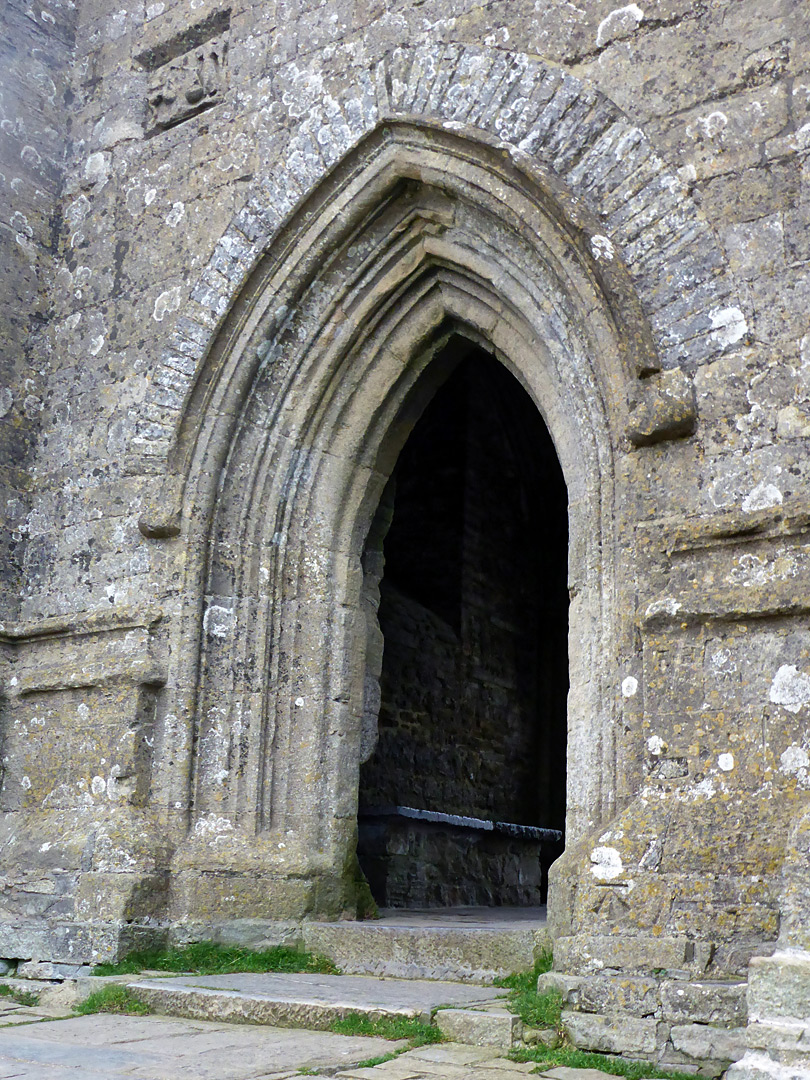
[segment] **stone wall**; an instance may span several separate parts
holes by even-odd
[[[4,301],[0,315],[0,496],[4,526],[0,540],[0,619],[14,619],[19,613],[22,592],[35,593],[38,584],[21,576],[21,543],[33,528],[27,516],[36,467],[31,454],[40,422],[51,360],[45,327],[52,300],[47,291],[57,267],[52,261],[60,224],[61,208],[57,200],[61,189],[72,95],[69,86],[76,16],[73,0],[46,2],[34,10],[18,0],[9,0],[0,16],[0,284]]]
[[[39,4],[43,22],[8,4],[2,45],[27,72],[9,129],[16,209],[1,220],[9,247],[6,322],[12,403],[3,442],[11,525],[26,539],[22,589],[10,571],[2,674],[4,939],[38,957],[113,955],[139,934],[162,935],[175,925],[349,910],[366,643],[361,560],[364,539],[400,449],[439,381],[432,373],[449,334],[462,332],[510,367],[543,413],[565,475],[570,500],[567,851],[556,867],[550,902],[560,965],[577,978],[597,963],[646,978],[659,968],[739,982],[752,955],[773,951],[792,891],[779,876],[808,799],[807,486],[810,53],[805,5],[797,0],[661,0],[648,4],[433,0],[417,3],[139,3],[86,0],[73,8]]]

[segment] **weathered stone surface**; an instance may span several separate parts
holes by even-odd
[[[801,1021],[810,1021],[810,954],[796,950],[779,950],[769,957],[756,957],[750,962],[748,986],[748,1013],[751,1020],[788,1018]]]
[[[667,372],[646,381],[643,399],[631,411],[628,429],[628,437],[634,445],[641,446],[651,445],[662,440],[687,436],[694,431],[697,418],[694,388],[692,382],[681,370]]]
[[[124,1076],[169,1080],[173,1076],[201,1077],[207,1072],[234,1080],[246,1080],[261,1073],[274,1079],[300,1074],[300,1069],[333,1071],[404,1045],[374,1038],[341,1036],[330,1033],[215,1024],[153,1016],[146,1017],[96,1015],[35,1024],[3,1031],[0,1047],[0,1067],[36,1077],[63,1072],[87,1080]]]
[[[582,1013],[565,1010],[563,1014],[563,1025],[568,1036],[576,1048],[607,1053],[626,1053],[648,1057],[654,1056],[662,1043],[661,1026],[656,1020],[635,1018],[617,1015],[609,1016],[590,1013]],[[663,1028],[665,1040],[667,1030]]]
[[[90,974],[90,967],[86,965],[73,965],[61,963],[28,961],[18,964],[15,973],[18,978],[61,981],[67,979],[75,979],[81,976]]]
[[[184,1017],[328,1030],[333,1022],[356,1011],[370,1019],[408,1017],[430,1023],[432,1011],[440,1005],[470,1005],[496,1002],[506,992],[445,982],[389,980],[370,977],[290,974],[233,974],[128,980],[127,985],[156,1011]],[[512,1024],[512,1014],[498,1013],[494,1022],[495,1029]]]
[[[612,978],[587,977],[581,980],[574,991],[568,993],[567,1000],[581,1011],[596,1013],[624,1012],[637,1016],[659,1016],[661,1011],[659,1000],[659,983],[654,979],[625,976]]]
[[[309,950],[329,956],[343,972],[399,978],[438,979],[488,983],[494,978],[531,967],[535,954],[549,944],[542,914],[536,911],[536,920],[502,912],[502,918],[443,917],[440,912],[412,913],[388,911],[382,925],[375,922],[304,923],[302,929],[304,944]]]
[[[751,975],[752,1024],[806,1019],[802,965],[780,957],[770,989],[758,958],[810,948],[808,548],[810,85],[806,6],[798,0],[565,4],[564,0],[246,3],[110,0],[29,6],[9,0],[0,42],[0,383],[0,759],[0,958],[75,966],[197,936],[258,945],[305,938],[298,926],[368,913],[373,906],[356,860],[360,795],[390,783],[512,824],[565,826],[566,850],[550,871],[549,922],[558,974],[594,981],[562,988],[578,1014],[740,1025],[740,995],[725,984]],[[545,869],[510,850],[496,864],[449,836],[442,850],[390,837],[381,870],[397,865],[390,892],[442,903],[499,898],[523,901],[545,894]],[[438,441],[456,431],[453,453],[404,476],[410,434],[477,348],[516,378],[514,394],[452,392],[464,424],[439,423]],[[431,490],[459,467],[404,541],[415,567],[407,617],[385,622],[385,540],[399,507]],[[429,935],[423,945],[345,950],[353,969],[449,972]],[[480,979],[500,967],[482,944],[458,947],[455,972]],[[523,967],[535,948],[525,935],[503,942],[503,968]],[[547,428],[549,456],[528,438],[529,415]],[[552,499],[550,461],[565,482]]]
[[[496,1009],[490,1008],[485,1010],[457,1009],[440,1009],[436,1015],[436,1023],[444,1036],[449,1040],[477,1046],[492,1046],[511,1048],[516,1040],[521,1039],[522,1025],[517,1017],[506,1009]]]
[[[728,1080],[806,1080],[807,1070],[803,1063],[787,1064],[779,1062],[764,1054],[753,1052],[749,1052],[739,1061],[731,1065],[727,1073]]]
[[[688,1020],[706,1024],[731,1021],[743,1025],[746,1019],[746,983],[663,981],[660,985],[660,995],[663,1018],[676,1023]]]
[[[708,1059],[732,1062],[742,1057],[747,1048],[745,1029],[719,1027],[707,1024],[673,1025],[670,1034],[673,1047],[698,1062]]]

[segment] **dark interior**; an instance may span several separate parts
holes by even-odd
[[[537,407],[516,379],[491,355],[456,338],[448,348],[459,355],[457,365],[425,409],[402,450],[379,510],[390,523],[383,538],[384,568],[380,589],[379,623],[384,636],[378,747],[361,770],[359,858],[376,899],[382,906],[413,907],[470,904],[536,904],[545,900],[547,865],[562,847],[537,835],[537,829],[564,830],[567,669],[567,491],[553,444]],[[404,815],[403,808],[438,815],[439,820]],[[479,820],[482,824],[443,820],[446,815]],[[495,822],[513,827],[499,831],[483,824]]]

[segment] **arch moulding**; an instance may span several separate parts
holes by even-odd
[[[165,460],[164,494],[141,521],[146,536],[180,536],[186,555],[163,737],[176,747],[157,778],[161,804],[176,809],[175,918],[271,917],[345,909],[351,902],[366,635],[360,558],[368,528],[400,448],[446,371],[435,358],[453,333],[486,347],[517,377],[539,408],[554,441],[569,491],[570,655],[568,841],[613,816],[624,789],[615,675],[632,637],[617,551],[620,460],[631,444],[690,433],[696,417],[685,367],[722,349],[713,332],[719,307],[730,305],[708,229],[641,136],[612,105],[574,80],[524,58],[462,49],[429,76],[418,51],[388,59],[371,73],[363,95],[322,103],[322,112],[299,130],[280,176],[240,211],[219,243],[179,322],[163,367],[178,399],[177,420],[153,452]],[[495,83],[502,105],[486,109],[493,132],[476,113],[481,77]],[[673,288],[670,259],[675,255],[682,286]],[[695,285],[685,314],[682,285]]]

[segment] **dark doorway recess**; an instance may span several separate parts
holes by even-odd
[[[400,455],[366,543],[366,594],[379,584],[379,622],[383,639],[376,749],[361,767],[358,857],[378,904],[387,907],[534,905],[545,901],[548,864],[562,851],[562,842],[543,830],[564,830],[567,669],[567,492],[554,446],[538,410],[518,381],[492,355],[454,338],[438,361],[454,368],[417,421]],[[376,672],[371,672],[366,696],[376,704]]]

